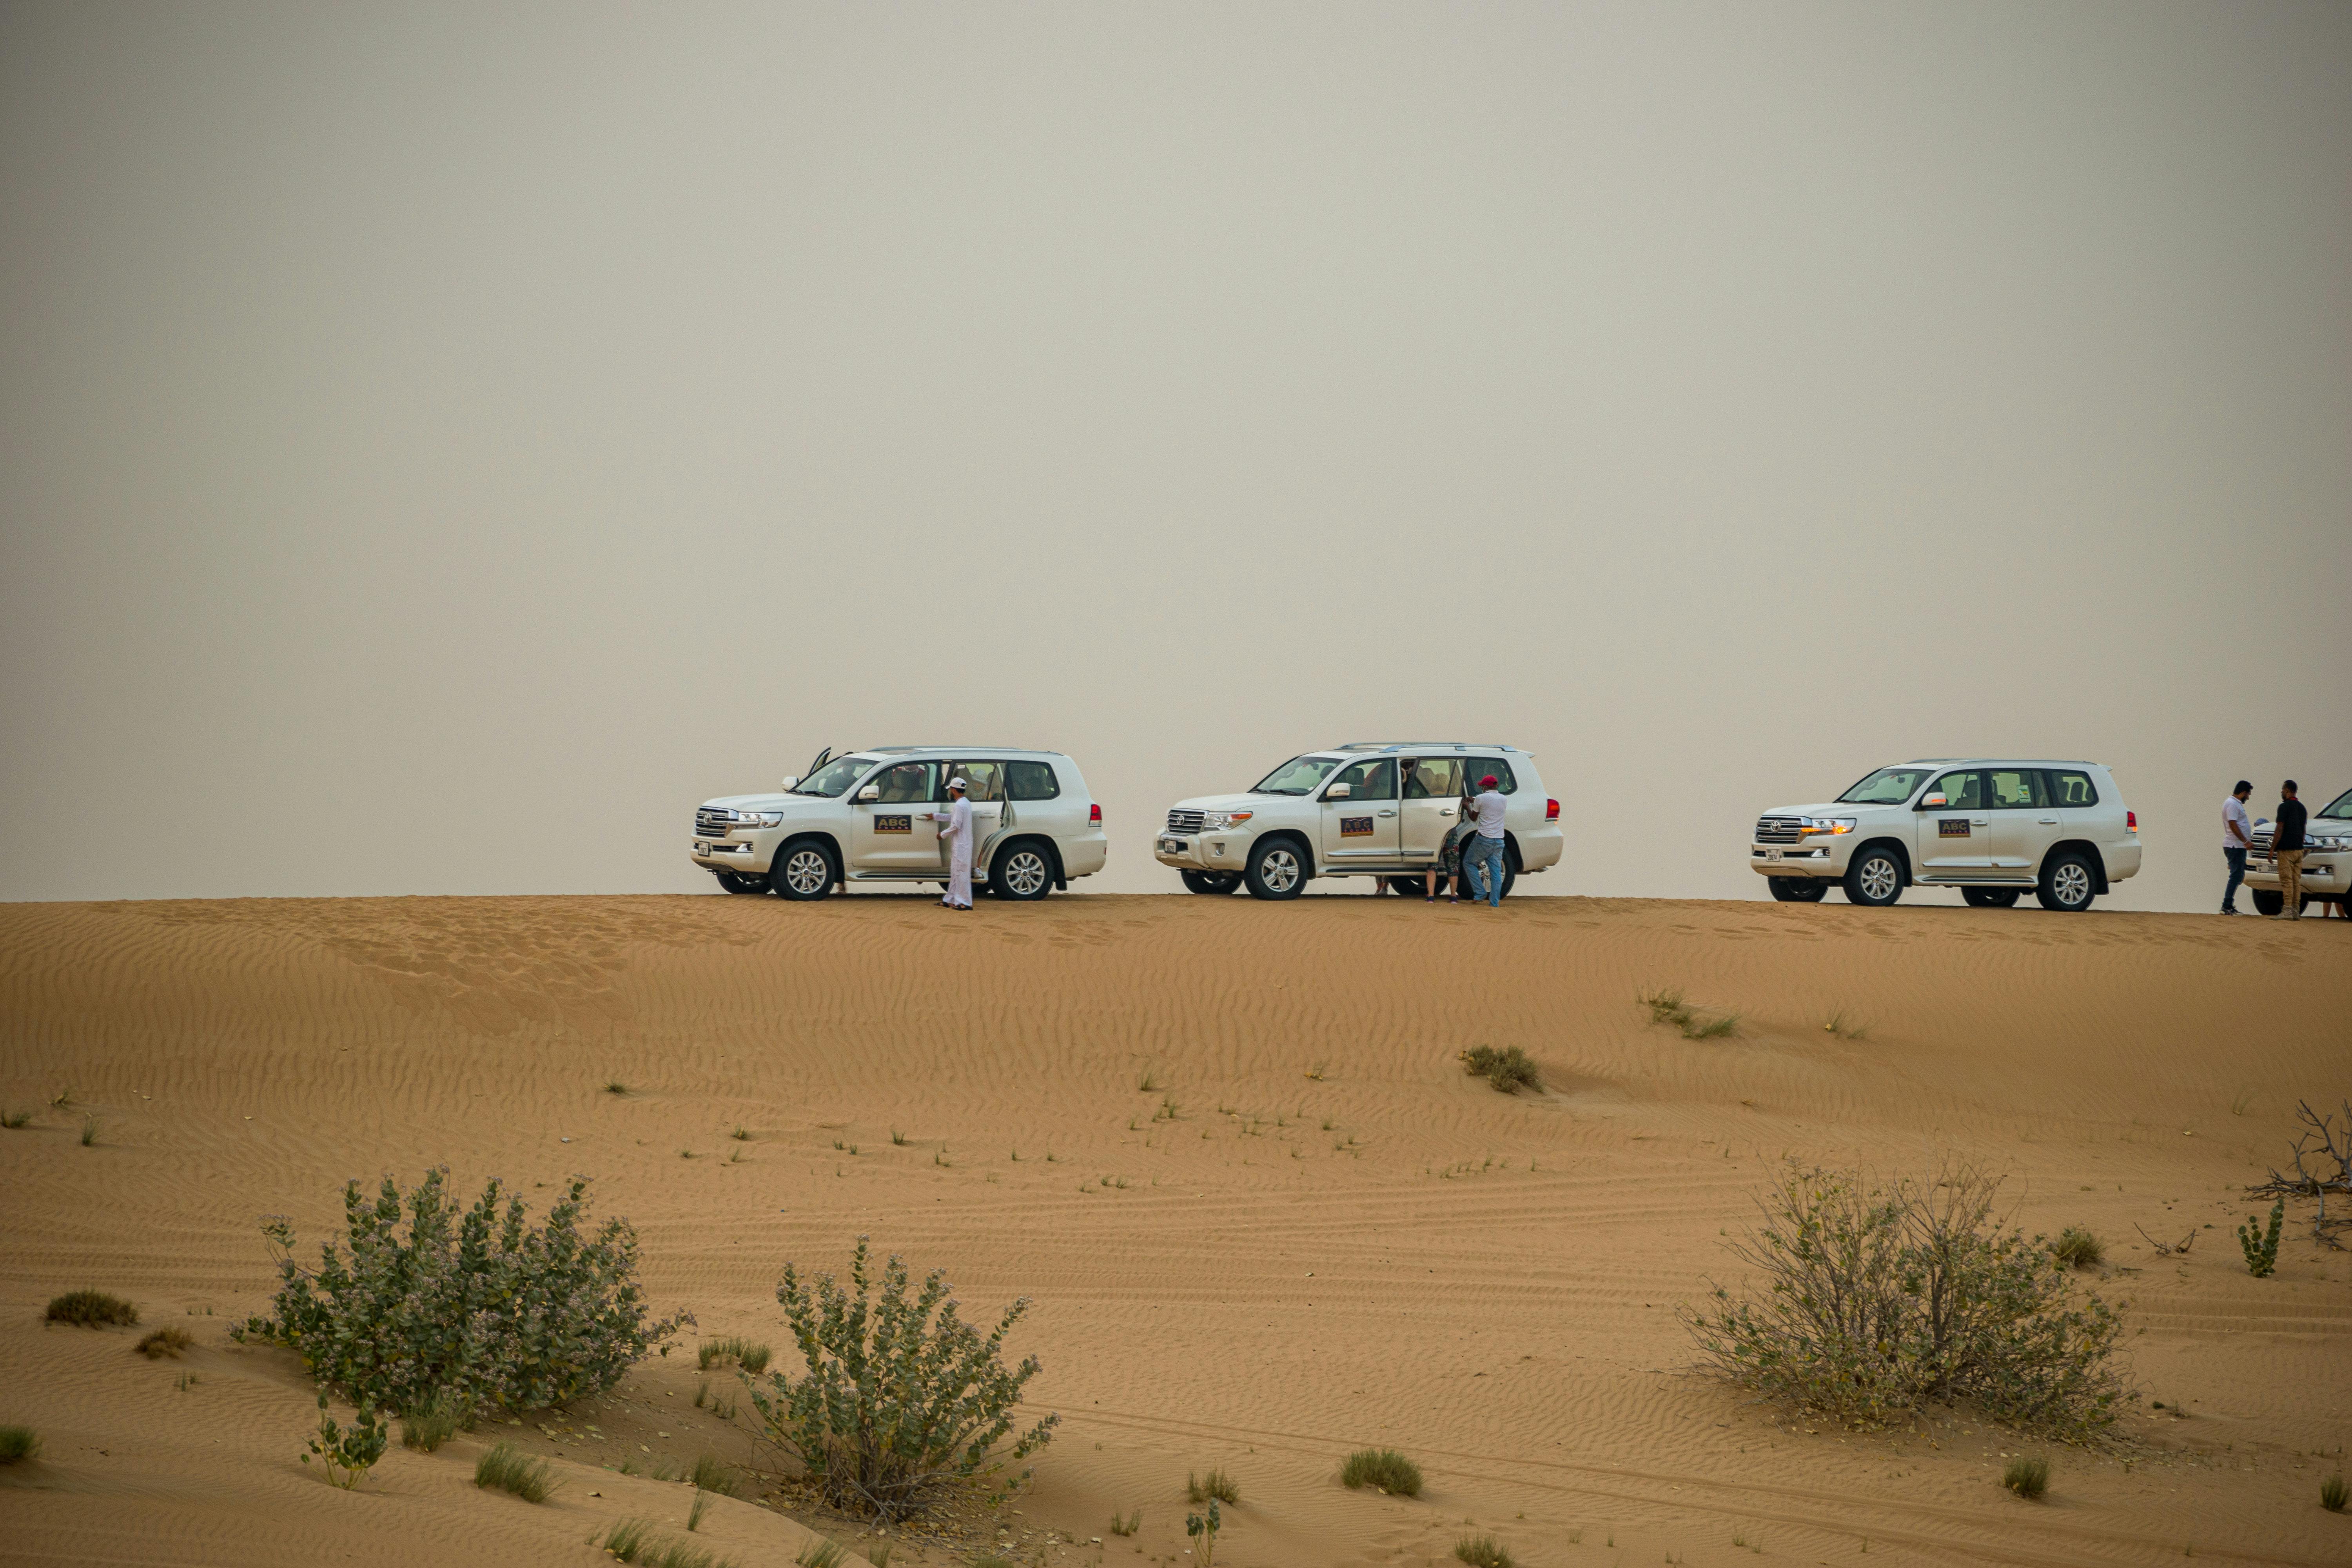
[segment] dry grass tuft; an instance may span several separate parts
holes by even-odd
[[[1188,1473],[1186,1490],[1187,1501],[1195,1504],[1204,1503],[1213,1498],[1228,1506],[1238,1506],[1238,1485],[1228,1473],[1220,1468],[1211,1469],[1204,1477]]]
[[[2045,1457],[2019,1455],[2011,1458],[2003,1471],[2002,1485],[2021,1497],[2032,1500],[2040,1500],[2046,1491],[2049,1477],[2049,1463]]]
[[[729,1336],[704,1342],[698,1349],[698,1370],[708,1371],[719,1362],[732,1360],[745,1372],[755,1376],[765,1371],[772,1358],[771,1347],[763,1343],[751,1342],[739,1336]]]
[[[139,1321],[139,1312],[131,1304],[108,1293],[82,1289],[56,1298],[47,1305],[45,1321],[68,1323],[79,1326],[134,1325]]]
[[[730,1497],[738,1497],[743,1483],[739,1473],[714,1455],[706,1454],[698,1458],[689,1475],[689,1479],[698,1490]]]
[[[1538,1070],[1521,1047],[1515,1046],[1499,1049],[1479,1045],[1461,1053],[1460,1058],[1470,1075],[1484,1078],[1497,1092],[1515,1093],[1523,1087],[1541,1093],[1544,1087]]]
[[[2330,1511],[2341,1513],[2346,1510],[2347,1500],[2347,1489],[2346,1477],[2340,1473],[2322,1480],[2320,1498],[2323,1507]],[[23,1431],[22,1427],[0,1430]]]
[[[2053,1256],[2063,1266],[2074,1268],[2095,1268],[2104,1263],[2104,1245],[2095,1234],[2083,1227],[2068,1226],[2052,1245]]]
[[[541,1503],[555,1487],[549,1465],[503,1443],[496,1443],[478,1460],[474,1482],[478,1488],[497,1488],[531,1503]]]
[[[402,1438],[404,1447],[423,1452],[434,1452],[453,1437],[465,1424],[465,1414],[457,1400],[445,1392],[437,1394],[426,1405],[403,1417]]]
[[[137,1351],[152,1360],[167,1355],[176,1358],[194,1345],[193,1337],[177,1326],[167,1325],[154,1330],[142,1339],[136,1346]]]
[[[1344,1463],[1340,1477],[1343,1484],[1353,1490],[1370,1485],[1386,1494],[1411,1497],[1418,1496],[1423,1485],[1422,1474],[1412,1461],[1392,1449],[1369,1448],[1353,1452]]]
[[[33,1428],[22,1426],[0,1425],[0,1467],[37,1458],[41,1449],[40,1438]]]
[[[1454,1553],[1456,1558],[1472,1568],[1516,1568],[1516,1562],[1509,1551],[1490,1534],[1462,1537],[1456,1543]]]

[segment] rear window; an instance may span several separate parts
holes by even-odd
[[[2062,807],[2084,807],[2098,805],[2098,794],[2091,777],[2083,772],[2052,770],[2047,774],[2053,805]]]
[[[1014,801],[1034,801],[1055,799],[1059,794],[1058,779],[1051,764],[1041,761],[1014,761],[1006,764],[1008,797]]]
[[[1501,757],[1483,757],[1474,756],[1467,759],[1464,775],[1469,789],[1475,793],[1481,788],[1480,781],[1490,773],[1497,779],[1497,792],[1507,796],[1516,793],[1517,784],[1510,764]]]

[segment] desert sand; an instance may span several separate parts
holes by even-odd
[[[1069,897],[953,916],[918,899],[864,896],[807,905],[709,896],[168,902],[0,906],[0,1103],[37,1114],[0,1141],[0,1420],[38,1427],[45,1457],[0,1471],[0,1557],[16,1563],[595,1563],[602,1526],[625,1514],[682,1523],[688,1489],[608,1469],[628,1456],[751,1458],[747,1428],[693,1407],[698,1339],[738,1332],[788,1348],[772,1292],[784,1262],[838,1269],[859,1235],[950,1275],[973,1318],[1034,1298],[1014,1348],[1043,1358],[1033,1403],[1065,1418],[1004,1531],[1020,1563],[1184,1563],[1185,1473],[1222,1465],[1242,1488],[1216,1560],[1237,1568],[1444,1564],[1474,1521],[1537,1568],[1583,1563],[2352,1563],[2352,1522],[2315,1500],[2352,1436],[2352,1255],[2322,1251],[2295,1205],[2275,1279],[2250,1278],[2230,1231],[2259,1206],[2240,1190],[2289,1148],[2294,1103],[2352,1092],[2352,928],[2137,913],[1520,899],[1498,913],[1375,898]],[[2002,1171],[2029,1229],[2084,1224],[2107,1240],[2109,1268],[2084,1284],[2127,1302],[2138,1406],[2109,1453],[2055,1448],[2048,1500],[2027,1503],[1996,1484],[2004,1456],[2032,1445],[1960,1414],[1874,1436],[1808,1426],[1696,1373],[1675,1308],[1738,1272],[1722,1244],[1783,1157],[1916,1173],[1951,1155]],[[341,1183],[446,1163],[464,1192],[497,1173],[538,1202],[574,1171],[640,1231],[652,1303],[699,1322],[608,1398],[419,1455],[394,1448],[357,1493],[333,1490],[297,1461],[316,1411],[294,1356],[227,1341],[274,1283],[257,1216],[290,1214],[308,1249],[339,1218]],[[44,1327],[47,1299],[84,1285],[120,1293],[197,1339],[182,1361],[135,1355],[136,1331]],[[758,1499],[719,1502],[698,1537],[745,1568],[791,1563],[808,1535]],[[472,1458],[499,1435],[556,1458],[566,1485],[539,1508],[471,1486]],[[1338,1463],[1367,1444],[1402,1448],[1429,1477],[1419,1500],[1344,1490]],[[1474,1043],[1524,1046],[1549,1090],[1509,1098],[1463,1074],[1455,1053]],[[1661,985],[1741,1016],[1732,1038],[1689,1042],[1635,1004]],[[916,1535],[894,1563],[962,1563],[993,1541],[942,1547]],[[2160,1259],[2137,1229],[2194,1247]]]

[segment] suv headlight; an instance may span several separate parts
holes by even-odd
[[[1244,823],[1254,816],[1254,811],[1244,810],[1235,812],[1211,812],[1203,814],[1203,831],[1223,832]]]
[[[2343,836],[2323,836],[2311,837],[2308,841],[2310,848],[2324,851],[2340,851],[2352,846],[2352,839]]]
[[[780,825],[783,818],[783,814],[779,811],[761,812],[739,811],[734,814],[734,825],[740,828],[761,827],[771,827]]]
[[[1858,818],[1803,818],[1800,827],[1801,835],[1808,836],[1820,834],[1843,835],[1855,830]]]

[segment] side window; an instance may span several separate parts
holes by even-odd
[[[967,798],[974,802],[990,802],[1004,799],[1004,763],[992,761],[966,761],[950,763],[942,772],[940,787],[940,799],[946,799],[946,781],[952,776],[962,776],[968,784]]]
[[[1991,805],[1994,809],[2021,809],[2048,808],[2051,804],[2047,784],[2041,770],[2024,769],[2021,770],[1994,770],[1989,773]]]
[[[940,784],[937,763],[926,762],[898,763],[884,769],[868,782],[879,787],[879,803],[884,804],[927,804],[934,801]]]
[[[2099,800],[2095,787],[2087,774],[2073,771],[2052,771],[2047,775],[2053,805],[2069,807],[2084,807],[2096,805]]]
[[[1940,794],[1946,797],[1946,805],[1938,809],[1956,811],[1969,811],[1984,809],[1981,774],[1972,772],[1947,773],[1931,784],[1923,799]]]
[[[1053,800],[1059,795],[1058,779],[1050,763],[1037,761],[1016,761],[1006,764],[1008,797],[1014,801]]]
[[[1479,781],[1489,773],[1497,779],[1496,792],[1507,796],[1517,793],[1517,782],[1510,764],[1500,757],[1472,757],[1467,759],[1465,770],[1465,782],[1471,792],[1475,793],[1479,786]]]
[[[1382,758],[1356,763],[1342,770],[1332,780],[1332,785],[1346,784],[1350,786],[1348,798],[1356,801],[1396,799],[1396,771],[1394,759]]]
[[[1401,764],[1403,773],[1403,799],[1456,798],[1462,794],[1463,760],[1456,757],[1404,759]]]

